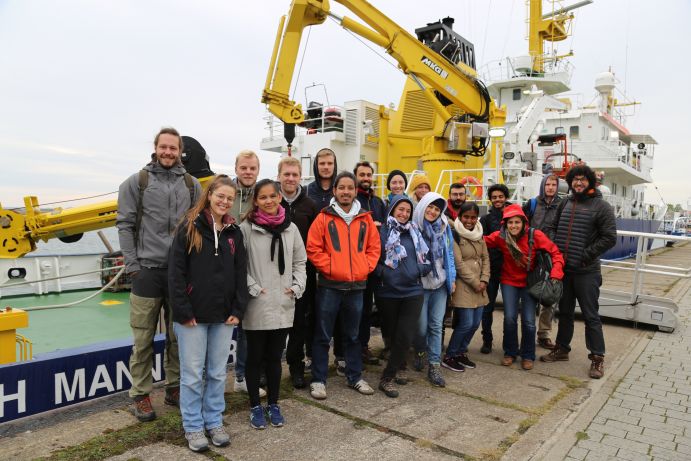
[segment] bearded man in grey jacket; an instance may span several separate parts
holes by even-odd
[[[179,401],[179,363],[177,341],[172,333],[171,314],[168,302],[167,264],[169,251],[173,238],[173,231],[180,219],[202,194],[199,181],[187,174],[181,163],[183,144],[180,134],[173,128],[162,128],[154,140],[155,153],[152,162],[123,182],[119,188],[117,221],[118,235],[126,266],[126,272],[132,280],[130,299],[130,323],[133,333],[133,346],[129,366],[132,382],[129,394],[135,403],[134,414],[141,421],[150,421],[156,418],[149,396],[152,389],[153,342],[161,309],[163,309],[166,326],[166,343],[164,361],[164,368],[166,376],[166,404],[177,406]]]

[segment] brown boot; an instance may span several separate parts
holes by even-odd
[[[537,344],[541,347],[549,350],[553,350],[556,346],[556,344],[548,337],[544,337],[546,338],[538,338]]]
[[[589,374],[590,378],[597,379],[601,379],[604,375],[604,356],[592,354],[589,354],[589,358],[591,361],[591,365]]]
[[[541,361],[545,362],[568,361],[569,359],[568,354],[569,356],[569,351],[563,348],[557,345],[552,351],[545,355],[542,355],[540,358]]]

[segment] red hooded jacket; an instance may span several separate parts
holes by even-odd
[[[528,242],[528,220],[519,204],[511,204],[504,209],[502,223],[502,229],[484,237],[487,247],[500,249],[504,258],[500,279],[500,283],[518,287],[525,287],[528,270],[523,266],[519,266],[511,255],[502,233],[509,231],[505,228],[507,219],[516,216],[520,217],[524,223],[524,231],[517,241],[517,245],[524,255],[522,259],[523,265],[527,264]],[[555,244],[540,230],[535,229],[534,234],[530,269],[534,268],[537,250],[543,250],[550,254],[553,263],[551,278],[562,280],[564,274],[563,272],[564,260],[562,255]]]

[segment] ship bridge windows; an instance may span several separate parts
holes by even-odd
[[[512,91],[512,97],[514,101],[517,101],[521,99],[522,90],[519,88],[514,88]]]
[[[563,126],[559,126],[554,129],[554,134],[565,134],[566,132],[566,131]]]
[[[577,125],[573,126],[570,126],[569,132],[569,136],[572,140],[576,140],[579,139],[579,126]]]

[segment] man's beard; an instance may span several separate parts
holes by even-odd
[[[454,200],[451,202],[454,208],[454,209],[458,209],[462,206],[465,201],[463,200]]]

